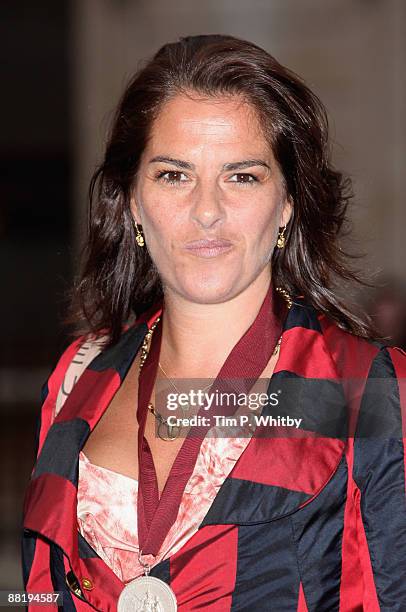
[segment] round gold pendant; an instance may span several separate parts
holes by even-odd
[[[179,432],[180,434],[181,427],[177,426],[171,426],[164,422],[160,422],[157,428],[158,435],[162,440],[169,441],[173,440],[179,437]]]

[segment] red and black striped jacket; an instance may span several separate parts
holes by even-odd
[[[293,437],[253,437],[221,487],[197,532],[175,554],[156,565],[150,573],[169,583],[176,594],[180,612],[206,609],[213,612],[230,610],[313,611],[406,611],[406,542],[404,420],[406,401],[406,352],[352,336],[300,298],[296,298],[284,321],[279,358],[267,391],[286,390],[285,414],[302,417],[308,435]],[[114,347],[102,351],[81,374],[52,426],[51,417],[66,370],[80,347],[81,339],[68,346],[45,386],[37,443],[37,458],[27,490],[24,507],[22,547],[24,585],[28,592],[63,591],[65,610],[116,610],[116,603],[124,584],[88,544],[77,529],[76,514],[79,452],[123,380],[153,321],[151,317],[128,328]]]

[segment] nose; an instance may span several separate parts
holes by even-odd
[[[202,183],[194,190],[192,207],[190,212],[192,220],[198,225],[206,229],[210,228],[215,225],[219,225],[225,218],[225,210],[221,200],[221,194],[216,184],[207,183]]]

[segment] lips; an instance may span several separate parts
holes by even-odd
[[[195,255],[202,257],[214,257],[221,254],[231,250],[233,245],[230,241],[222,239],[214,239],[210,240],[206,239],[202,239],[189,242],[185,245],[185,249],[189,252]]]

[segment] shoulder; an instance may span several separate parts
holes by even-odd
[[[323,338],[324,344],[335,364],[341,377],[365,377],[371,375],[386,377],[406,376],[406,353],[402,348],[392,346],[384,342],[358,336],[343,329],[331,318],[315,309],[311,306],[307,306],[307,316],[316,321]]]
[[[56,417],[66,400],[72,389],[84,371],[95,358],[102,352],[105,342],[105,336],[94,337],[88,336],[82,336],[76,341],[72,342],[63,354],[55,370],[56,377],[56,381],[54,397],[54,417]]]
[[[93,361],[97,357],[103,352],[114,352],[120,343],[108,349],[109,334],[107,329],[103,329],[96,334],[90,333],[84,334],[71,341],[58,359],[42,389],[42,399],[54,405],[55,410],[53,416],[55,417],[62,407],[66,399],[84,371]],[[122,327],[122,336],[124,337],[127,331],[131,329],[138,328],[140,324],[136,321],[131,324],[126,322]]]
[[[51,394],[53,394],[59,389],[68,370],[71,366],[84,364],[95,354],[100,351],[102,346],[100,338],[95,338],[88,335],[83,335],[70,342],[57,359],[56,363],[52,368],[49,376],[43,387],[43,401]]]
[[[295,328],[299,330],[298,337],[308,332],[312,335],[318,336],[322,350],[328,353],[335,365],[339,378],[366,378],[372,371],[378,376],[406,377],[406,351],[399,347],[394,347],[384,342],[361,337],[351,333],[340,327],[334,319],[319,311],[305,300],[303,296],[295,297],[285,324],[285,330]]]
[[[46,433],[61,409],[67,397],[83,371],[98,354],[103,350],[104,338],[103,336],[96,337],[86,334],[71,341],[58,358],[42,388],[41,393],[41,399],[42,403],[40,415],[42,439]]]
[[[81,346],[86,340],[85,336],[81,336],[71,341],[68,345],[58,357],[51,369],[50,373],[42,388],[42,402],[49,400],[50,396],[54,395],[56,389],[60,387],[65,373]]]

